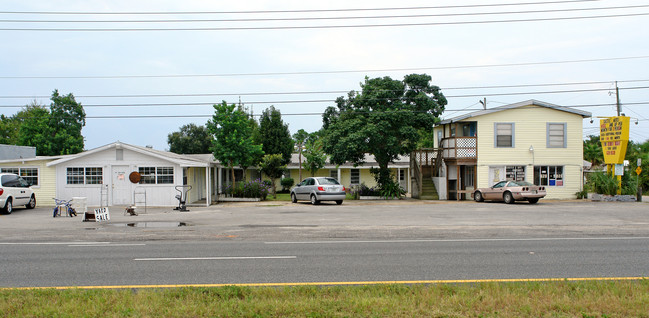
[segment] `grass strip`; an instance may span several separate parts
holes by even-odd
[[[7,317],[649,317],[649,280],[629,281],[567,281],[500,283],[495,282],[467,284],[329,286],[264,287],[246,287],[238,286],[155,289],[74,289],[60,290],[50,289],[0,289],[0,317]]]

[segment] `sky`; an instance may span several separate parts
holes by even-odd
[[[72,93],[85,108],[87,119],[82,132],[87,150],[118,141],[167,151],[167,135],[190,123],[204,125],[214,112],[213,103],[244,103],[256,116],[272,105],[279,109],[292,134],[301,129],[312,132],[322,128],[322,112],[350,90],[358,90],[365,77],[388,77],[401,80],[406,74],[425,73],[432,76],[432,84],[439,86],[449,101],[442,118],[449,118],[483,108],[479,101],[486,97],[487,108],[533,99],[592,112],[595,122],[584,119],[584,136],[599,134],[599,116],[616,116],[616,80],[623,113],[631,117],[630,139],[642,143],[649,138],[649,3],[639,0],[413,1],[274,1],[66,0],[3,0],[0,9],[0,113],[10,116],[34,101],[47,106],[53,89],[63,94]]]

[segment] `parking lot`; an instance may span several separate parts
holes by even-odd
[[[190,207],[190,212],[179,212],[170,208],[148,207],[146,213],[140,208],[137,216],[125,215],[123,207],[110,207],[110,220],[105,222],[82,222],[82,216],[52,218],[52,207],[38,207],[34,210],[16,209],[12,215],[0,215],[0,242],[73,242],[175,240],[243,240],[260,241],[417,239],[516,238],[622,236],[649,237],[649,205],[646,201],[641,203],[597,202],[582,200],[562,201],[544,200],[534,205],[522,202],[514,204],[441,201],[422,201],[409,199],[396,201],[346,201],[341,207],[334,203],[315,206],[305,203],[292,204],[288,202],[224,203],[206,207]]]

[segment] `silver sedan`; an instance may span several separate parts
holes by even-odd
[[[335,201],[337,205],[341,205],[346,196],[345,187],[339,183],[336,179],[328,177],[311,177],[305,179],[294,187],[291,191],[291,200],[294,204],[299,200],[310,200],[313,205],[317,205],[322,201]]]

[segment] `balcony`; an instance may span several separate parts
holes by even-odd
[[[470,161],[474,161],[477,160],[477,137],[449,137],[441,140],[441,147],[440,147],[442,158],[445,160]]]

